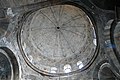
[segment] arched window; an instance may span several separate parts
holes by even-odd
[[[13,12],[11,8],[8,8],[7,11],[7,15],[12,17],[16,15],[13,14]]]
[[[71,66],[68,64],[67,63],[64,67],[64,72],[67,73],[71,72]]]
[[[81,62],[83,61],[79,61],[78,60],[77,65],[79,68],[80,69],[84,67],[83,63]]]
[[[94,39],[93,42],[96,47],[97,44],[97,39]]]
[[[52,73],[56,73],[57,72],[57,68],[56,67],[52,67],[50,72]]]

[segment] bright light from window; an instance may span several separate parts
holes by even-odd
[[[57,72],[57,68],[56,67],[52,67],[51,69],[51,73],[56,73]]]
[[[7,11],[7,15],[11,16],[12,17],[16,16],[14,15],[13,12],[11,8],[8,8]]]
[[[26,47],[26,43],[23,44],[23,48],[25,51]]]
[[[68,64],[67,63],[64,67],[64,72],[67,73],[71,72],[71,66]]]
[[[78,60],[77,65],[79,68],[80,69],[84,67],[83,63],[80,61],[79,62]]]
[[[94,39],[93,42],[96,47],[97,44],[97,39]]]
[[[94,34],[93,32],[94,38],[96,38],[96,35],[94,27],[92,27]]]

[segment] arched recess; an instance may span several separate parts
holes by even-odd
[[[110,37],[111,43],[113,46],[112,47],[115,55],[119,62],[120,65],[120,43],[119,45],[120,41],[120,34],[119,36],[120,32],[120,22],[117,22],[115,19],[111,25],[110,32]]]
[[[0,47],[0,80],[19,80],[19,66],[16,58],[14,54],[11,50],[6,47]]]
[[[114,68],[113,69],[108,60],[104,60],[100,62],[96,65],[96,66],[93,72],[93,80],[119,80],[119,76],[117,72],[116,72]]]

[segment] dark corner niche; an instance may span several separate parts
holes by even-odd
[[[92,3],[95,3],[93,4],[102,9],[109,10],[114,10],[115,6],[115,0],[91,0]]]

